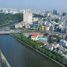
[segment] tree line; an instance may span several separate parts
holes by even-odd
[[[11,13],[6,14],[4,13],[0,13],[0,26],[5,24],[9,24],[18,22],[23,21],[23,13],[9,14]]]

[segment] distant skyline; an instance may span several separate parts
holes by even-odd
[[[35,9],[46,10],[44,9],[48,10],[52,10],[55,9],[59,11],[62,10],[62,11],[66,11],[67,13],[67,0],[0,0],[0,8],[10,8],[23,9]]]

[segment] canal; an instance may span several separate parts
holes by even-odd
[[[12,67],[62,67],[60,66],[54,62],[42,56],[36,52],[35,52],[32,50],[26,47],[22,44],[21,44],[14,38],[9,35],[0,35],[0,48],[5,56]]]

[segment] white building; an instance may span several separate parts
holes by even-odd
[[[29,10],[27,10],[23,12],[23,21],[27,24],[32,24],[32,12]]]
[[[16,29],[21,28],[23,27],[22,23],[17,23],[19,24],[15,24],[15,27]]]

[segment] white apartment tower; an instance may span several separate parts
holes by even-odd
[[[32,12],[29,10],[25,10],[23,13],[23,20],[25,23],[26,24],[32,24]]]

